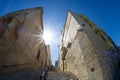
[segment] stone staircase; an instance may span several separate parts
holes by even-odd
[[[47,80],[80,80],[78,79],[69,72],[66,73],[54,71],[49,71],[48,74]]]
[[[31,69],[25,69],[23,70],[15,71],[13,72],[5,73],[1,75],[0,76],[0,80],[40,80],[40,76],[42,73],[42,71],[35,70]],[[47,76],[46,80],[80,80],[78,79],[69,72],[65,73],[56,71],[49,71]]]
[[[22,70],[13,72],[5,73],[1,75],[0,76],[0,80],[39,80],[39,79],[41,72],[42,71],[39,71],[31,69],[26,69]]]

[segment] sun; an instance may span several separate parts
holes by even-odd
[[[48,30],[45,30],[43,33],[43,39],[46,44],[51,44],[53,40],[53,35],[52,31]]]

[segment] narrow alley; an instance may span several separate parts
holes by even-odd
[[[111,7],[109,13],[107,8],[103,7],[99,10],[100,9],[96,8],[97,11],[100,15],[93,14],[94,12],[90,13],[88,8],[79,7],[74,10],[75,5],[71,6],[72,8],[61,9],[66,6],[66,3],[63,7],[63,1],[67,1],[65,0],[54,0],[56,7],[55,7],[48,5],[51,1],[47,4],[48,7],[46,8],[40,4],[38,6],[24,7],[23,6],[27,6],[26,2],[32,4],[35,0],[23,0],[25,1],[20,0],[16,0],[16,2],[21,1],[21,5],[24,8],[17,8],[16,3],[14,3],[16,9],[12,10],[12,7],[10,12],[5,13],[1,15],[2,11],[0,9],[0,67],[0,80],[120,80],[120,43],[119,45],[115,43],[116,40],[120,41],[118,40],[119,36],[119,29],[116,28],[118,22],[120,18],[117,20],[112,18],[117,14],[110,14],[112,12],[118,12],[116,11],[112,11]],[[104,23],[108,24],[105,28],[98,27],[106,24],[102,24],[98,25],[98,23]],[[107,33],[115,34],[116,31],[118,36],[112,36]],[[101,15],[101,12],[105,13],[104,12],[107,11],[107,15]],[[59,1],[62,3],[61,7],[55,3],[59,3]],[[93,6],[94,0],[93,3],[89,2],[90,6]],[[104,19],[111,17],[110,21]],[[113,27],[109,32],[107,32],[110,28],[110,26]],[[84,10],[87,14],[81,14]],[[42,2],[42,1],[37,0],[37,3]],[[100,17],[102,17],[100,22],[98,22]],[[2,4],[1,2],[6,0],[1,0],[0,5]],[[115,41],[112,38],[116,37]],[[73,4],[71,1],[75,1],[73,0],[70,1],[72,5]],[[52,10],[48,9],[50,6]],[[6,11],[9,9],[5,9],[4,13]],[[12,6],[14,4],[10,2]],[[45,11],[51,11],[49,13]],[[112,24],[109,24],[113,22],[116,22]],[[65,17],[65,12],[66,14],[66,20]],[[6,2],[9,3],[10,0]],[[58,6],[61,8],[59,10]],[[95,7],[95,6],[91,8],[93,9]],[[105,9],[105,11],[100,11]],[[110,15],[108,17],[108,12]],[[96,19],[91,19],[96,17]],[[116,18],[119,16],[118,14]],[[108,6],[108,0],[107,3]],[[25,3],[25,5],[22,4]],[[64,25],[63,23],[64,20]]]

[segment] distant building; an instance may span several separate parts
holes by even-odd
[[[59,66],[58,65],[58,60],[56,60],[55,63],[55,67]]]
[[[48,57],[47,54],[48,52],[50,56],[50,51],[45,51],[50,49],[46,49],[46,46],[42,38],[41,37],[43,34],[43,21],[42,17],[43,13],[43,9],[40,7],[41,8],[37,8],[25,9],[21,10],[7,14],[1,17],[0,18],[0,73],[7,72],[15,70],[19,70],[25,68],[31,68],[38,69],[40,70],[45,68],[48,60],[47,61]],[[49,66],[48,64],[47,66]],[[50,61],[50,58],[49,59]]]
[[[46,45],[46,49],[47,53],[46,51],[47,55],[47,66],[51,66],[52,65],[51,56],[50,49],[50,45]]]
[[[116,74],[119,67],[120,55],[117,47],[115,44],[105,32],[101,29],[97,27],[96,26],[95,24],[88,20],[85,16],[76,14],[72,12],[69,11],[67,15],[66,21],[63,30],[61,31],[60,42],[60,51],[59,64],[60,70],[65,72],[68,71],[69,71],[82,80],[113,80],[113,79]]]
[[[56,59],[55,63],[55,67],[56,71],[60,71],[58,59],[57,61]]]

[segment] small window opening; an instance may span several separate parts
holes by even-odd
[[[40,49],[37,54],[37,60],[39,60],[40,54],[40,52],[41,54]]]
[[[82,25],[83,26],[85,26],[84,22]]]
[[[91,69],[91,72],[94,72],[95,70],[95,68],[93,66]]]
[[[67,48],[70,48],[72,44],[70,41],[67,46]]]

